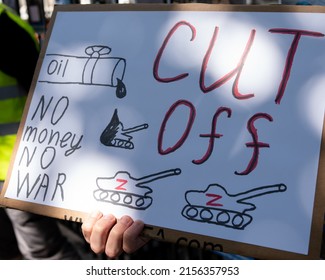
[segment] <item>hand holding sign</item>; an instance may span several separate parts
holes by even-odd
[[[91,249],[97,254],[105,252],[106,255],[111,258],[116,258],[123,252],[132,253],[146,244],[150,240],[140,235],[145,225],[140,220],[134,221],[128,216],[124,216],[120,219],[116,219],[113,215],[104,215],[99,212],[92,212],[86,219],[82,225],[82,231],[86,240],[90,245]]]

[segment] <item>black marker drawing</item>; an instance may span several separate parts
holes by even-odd
[[[185,193],[185,198],[188,204],[182,209],[182,216],[193,221],[210,223],[218,225],[242,230],[253,221],[253,217],[246,212],[256,210],[256,205],[245,201],[247,200],[264,195],[268,195],[268,194],[286,191],[287,187],[283,184],[279,184],[259,187],[237,194],[229,194],[225,188],[217,184],[211,184],[204,191],[190,190]]]
[[[107,46],[97,45],[85,47],[85,54],[88,56],[78,56],[62,54],[46,54],[46,55],[43,61],[43,67],[46,67],[46,71],[42,71],[38,82],[57,84],[75,84],[101,86],[116,87],[116,95],[119,99],[125,97],[127,92],[125,84],[123,82],[126,66],[126,61],[124,58],[116,57],[110,57],[111,48]]]
[[[148,194],[152,193],[152,189],[145,184],[147,184],[157,180],[165,178],[171,176],[179,175],[181,172],[181,170],[177,168],[163,171],[158,173],[148,175],[141,178],[133,178],[128,172],[124,171],[120,171],[116,173],[114,177],[97,177],[96,182],[98,189],[93,192],[94,198],[99,201],[106,202],[110,203],[140,210],[144,210],[148,208],[152,203],[152,197]]]
[[[109,123],[106,127],[102,133],[100,137],[100,141],[103,145],[128,149],[133,149],[134,145],[132,141],[133,137],[129,135],[129,134],[148,128],[148,124],[144,124],[133,127],[132,128],[124,129],[123,123],[119,120],[117,109],[115,109],[112,117]]]

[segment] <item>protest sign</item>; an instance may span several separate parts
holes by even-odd
[[[181,244],[255,256],[265,258],[317,258],[320,248],[324,211],[324,165],[322,148],[325,95],[325,41],[325,8],[306,7],[205,5],[82,5],[56,6],[49,31],[41,54],[21,126],[15,152],[8,177],[1,195],[1,204],[37,213],[81,222],[87,213],[96,209],[119,217],[126,214],[145,222],[147,235]]]

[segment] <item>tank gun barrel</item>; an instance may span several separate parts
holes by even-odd
[[[114,189],[123,182],[125,183],[132,184],[136,186],[144,188],[142,185],[146,183],[149,183],[159,179],[171,176],[178,175],[181,173],[181,169],[175,168],[177,169],[172,169],[163,171],[145,176],[140,178],[133,178],[128,172],[124,171],[120,171],[116,173],[114,177],[99,177],[96,179],[96,183],[99,189],[103,190],[107,190]]]
[[[273,193],[282,192],[286,191],[287,188],[286,185],[282,184],[277,184],[275,185],[271,185],[259,187],[249,190],[245,192],[239,193],[236,195],[237,201],[241,201],[264,195],[267,194]]]
[[[138,179],[138,181],[141,183],[139,184],[149,183],[159,179],[171,176],[178,175],[181,173],[181,169],[178,168],[174,169],[166,170],[164,171],[148,175]]]
[[[122,130],[123,134],[127,135],[128,134],[136,132],[143,129],[147,129],[148,128],[148,124],[141,124],[143,125],[139,125],[131,128],[125,129]]]

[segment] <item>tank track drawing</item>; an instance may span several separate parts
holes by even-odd
[[[147,195],[142,195],[133,193],[116,191],[105,190],[97,189],[94,193],[95,200],[108,202],[117,205],[128,206],[128,207],[136,209],[143,210],[149,207],[152,203],[152,197],[151,197]]]
[[[134,144],[130,141],[119,139],[116,138],[116,139],[111,140],[110,145],[111,146],[117,147],[119,148],[132,149],[134,148]]]
[[[251,223],[252,219],[252,216],[237,211],[227,210],[209,207],[204,207],[197,205],[186,205],[182,211],[182,215],[190,220],[201,222],[211,223],[213,224],[220,225],[237,229],[244,229],[247,225]]]

